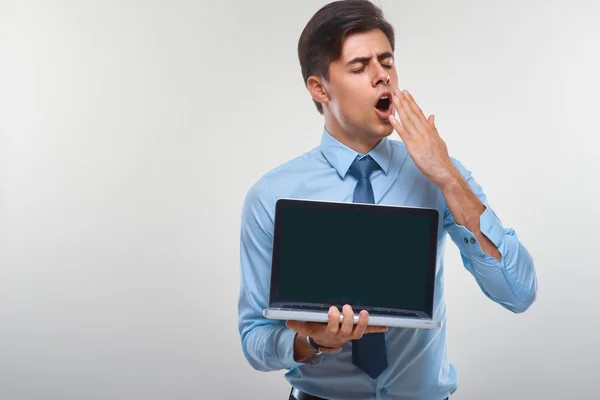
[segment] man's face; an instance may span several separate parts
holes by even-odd
[[[398,87],[398,79],[391,47],[387,38],[383,32],[379,29],[361,33],[353,34],[346,38],[343,44],[340,58],[330,64],[329,78],[325,85],[330,100],[327,104],[327,108],[341,129],[351,136],[376,139],[390,135],[393,129],[388,117],[393,111],[391,91]],[[386,104],[385,99],[381,100],[382,95],[387,92],[389,96]]]

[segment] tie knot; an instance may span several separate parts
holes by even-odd
[[[354,161],[350,167],[349,172],[352,176],[354,176],[357,180],[363,178],[370,178],[370,176],[375,170],[379,168],[379,164],[369,156],[362,159]]]

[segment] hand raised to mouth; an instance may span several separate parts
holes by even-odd
[[[426,177],[440,187],[454,177],[460,176],[450,159],[446,144],[439,134],[435,125],[433,113],[427,119],[408,91],[404,90],[394,89],[393,96],[393,104],[401,120],[396,119],[393,114],[389,116],[389,120],[396,131],[406,146],[407,150],[417,166]]]

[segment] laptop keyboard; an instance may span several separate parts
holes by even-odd
[[[413,318],[418,318],[418,315],[412,312],[401,311],[391,310],[378,310],[373,312],[374,314],[384,316],[404,317]],[[281,307],[294,310],[302,310],[320,312],[329,310],[330,306],[308,305],[285,305],[285,304]],[[357,314],[365,308],[355,307],[354,306],[353,311]],[[341,313],[343,311],[338,307]]]

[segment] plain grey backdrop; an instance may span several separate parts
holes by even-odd
[[[303,85],[296,50],[298,36],[309,19],[326,1],[92,1],[5,0],[0,2],[0,196],[0,400],[210,399],[286,399],[289,389],[282,372],[254,372],[243,357],[237,330],[237,300],[239,285],[239,223],[242,202],[248,188],[266,171],[318,145],[323,123]],[[598,116],[600,77],[600,4],[592,1],[390,1],[377,1],[396,30],[396,55],[400,86],[411,91],[425,112],[436,114],[436,123],[452,154],[472,170],[505,226],[514,228],[535,259],[539,283],[538,301],[525,314],[515,315],[486,299],[460,261],[458,250],[450,241],[447,254],[448,355],[459,371],[460,385],[453,399],[589,399],[598,397],[597,373],[600,350],[598,311],[599,137]]]

